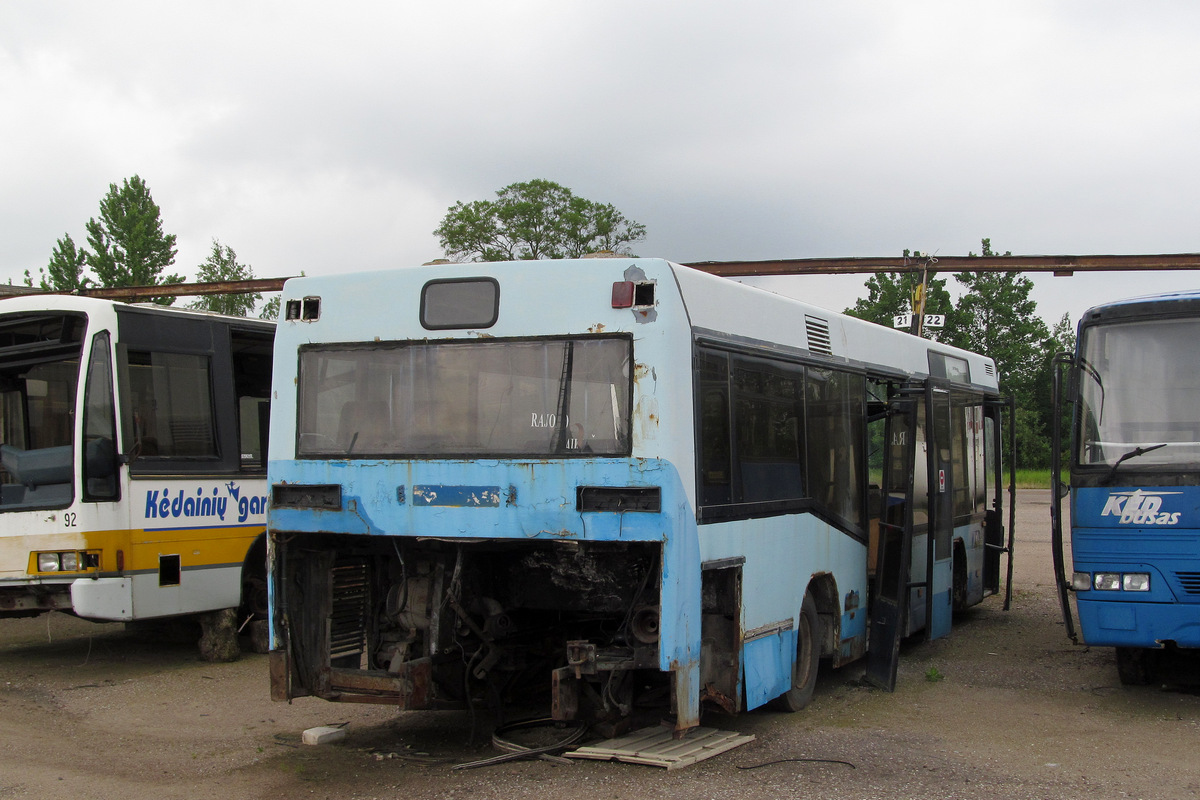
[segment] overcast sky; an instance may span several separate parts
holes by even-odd
[[[1031,1],[779,2],[510,0],[506,2],[163,2],[0,0],[0,283],[46,265],[57,239],[69,233],[79,245],[109,186],[137,173],[146,181],[178,246],[175,270],[193,277],[216,237],[263,278],[417,264],[442,255],[432,232],[455,201],[491,198],[506,184],[537,178],[557,181],[590,200],[612,204],[649,230],[637,253],[680,261],[899,255],[906,248],[950,255],[978,252],[981,237],[1014,254],[1146,254],[1198,252],[1196,196],[1200,180],[1200,2]],[[1052,323],[1098,302],[1170,288],[1200,288],[1200,272],[1035,278],[1039,310]],[[794,280],[790,292],[839,311],[860,295],[863,277]]]

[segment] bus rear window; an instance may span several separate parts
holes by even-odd
[[[523,340],[496,340],[305,347],[300,353],[298,453],[301,457],[446,457],[461,456],[534,457],[628,455],[630,450],[632,340],[628,336]]]
[[[430,281],[422,289],[420,315],[422,324],[426,329],[486,328],[496,324],[499,308],[499,286],[497,280],[490,278],[448,279]]]

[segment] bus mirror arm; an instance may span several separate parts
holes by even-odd
[[[141,442],[137,441],[128,453],[119,454],[117,459],[119,464],[127,466],[131,465],[137,460],[141,453]]]

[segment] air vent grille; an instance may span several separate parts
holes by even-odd
[[[828,320],[807,315],[805,317],[808,345],[810,351],[827,355],[833,354]]]
[[[1177,572],[1176,576],[1185,592],[1190,595],[1200,595],[1200,572]]]

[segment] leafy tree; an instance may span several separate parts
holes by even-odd
[[[893,328],[893,317],[912,312],[912,293],[920,282],[920,273],[884,273],[875,273],[864,283],[869,295],[865,298],[860,298],[854,306],[845,310],[845,314]],[[946,287],[946,279],[939,279],[931,276],[927,279],[925,309],[925,314],[945,314],[950,324],[953,311],[953,301]],[[926,329],[925,334],[929,339],[944,340],[951,332],[949,328],[936,329]],[[916,250],[911,257],[921,259],[923,254]],[[904,258],[910,258],[910,250],[904,250]]]
[[[276,292],[264,305],[259,314],[260,319],[276,321],[280,317],[282,295]],[[306,272],[302,270],[300,273],[300,277],[306,276]]]
[[[1038,358],[1038,368],[1033,378],[1029,408],[1036,410],[1035,434],[1041,447],[1027,449],[1025,453],[1018,452],[1018,459],[1024,464],[1046,466],[1050,464],[1053,418],[1052,407],[1053,359],[1059,352],[1073,352],[1075,344],[1075,331],[1068,314],[1064,314],[1050,330],[1049,337],[1042,345]],[[1070,405],[1064,407],[1060,424],[1063,437],[1064,455],[1068,445],[1071,417]],[[1026,462],[1022,456],[1031,459]]]
[[[645,225],[626,219],[612,204],[601,204],[576,196],[567,188],[547,180],[536,179],[509,185],[498,191],[496,200],[479,200],[468,203],[459,202],[451,207],[434,233],[447,257],[462,261],[489,261],[567,258],[577,258],[592,252],[606,250],[628,255],[630,245],[645,238]]]
[[[86,226],[89,248],[87,262],[102,287],[144,286],[184,282],[184,277],[175,274],[163,275],[163,270],[174,264],[176,235],[163,233],[159,206],[155,204],[145,183],[139,176],[135,175],[120,186],[110,183],[109,192],[100,202],[100,217],[90,219]],[[159,300],[166,305],[174,301],[172,297]]]
[[[264,305],[259,314],[259,318],[273,321],[278,319],[281,307],[281,294],[274,294]]]
[[[1043,467],[1050,462],[1049,436],[1051,416],[1049,401],[1051,369],[1050,360],[1058,348],[1047,325],[1036,313],[1036,302],[1029,297],[1034,284],[1029,278],[1018,272],[963,272],[955,274],[955,280],[966,289],[957,305],[954,344],[993,357],[999,373],[1001,391],[1014,396],[1016,407],[1017,462],[1021,467]],[[981,239],[983,256],[1001,255],[992,250],[989,238]]]
[[[236,254],[231,247],[223,245],[215,237],[212,242],[212,251],[206,260],[198,267],[197,282],[219,282],[251,280],[255,277],[251,268],[247,265],[238,263]],[[199,309],[237,316],[248,316],[261,299],[261,293],[242,293],[237,294],[205,295],[189,305],[190,308]]]
[[[39,270],[40,279],[39,286],[43,291],[73,292],[87,287],[91,281],[83,274],[87,261],[87,251],[77,246],[68,232],[56,244],[47,267]],[[34,286],[32,275],[27,269],[25,275],[25,286]]]
[[[83,273],[87,263],[88,254],[86,250],[77,247],[69,233],[57,241],[47,268],[50,286],[62,291],[74,291],[88,287],[90,280]]]
[[[1018,402],[1032,390],[1033,379],[1039,364],[1039,356],[1050,333],[1045,323],[1036,313],[1036,303],[1029,296],[1034,284],[1029,278],[1018,272],[964,272],[955,274],[955,280],[966,289],[956,307],[956,328],[954,344],[992,356],[1007,390],[1017,395]],[[984,256],[1000,255],[991,251],[990,240],[985,238],[982,242]]]

